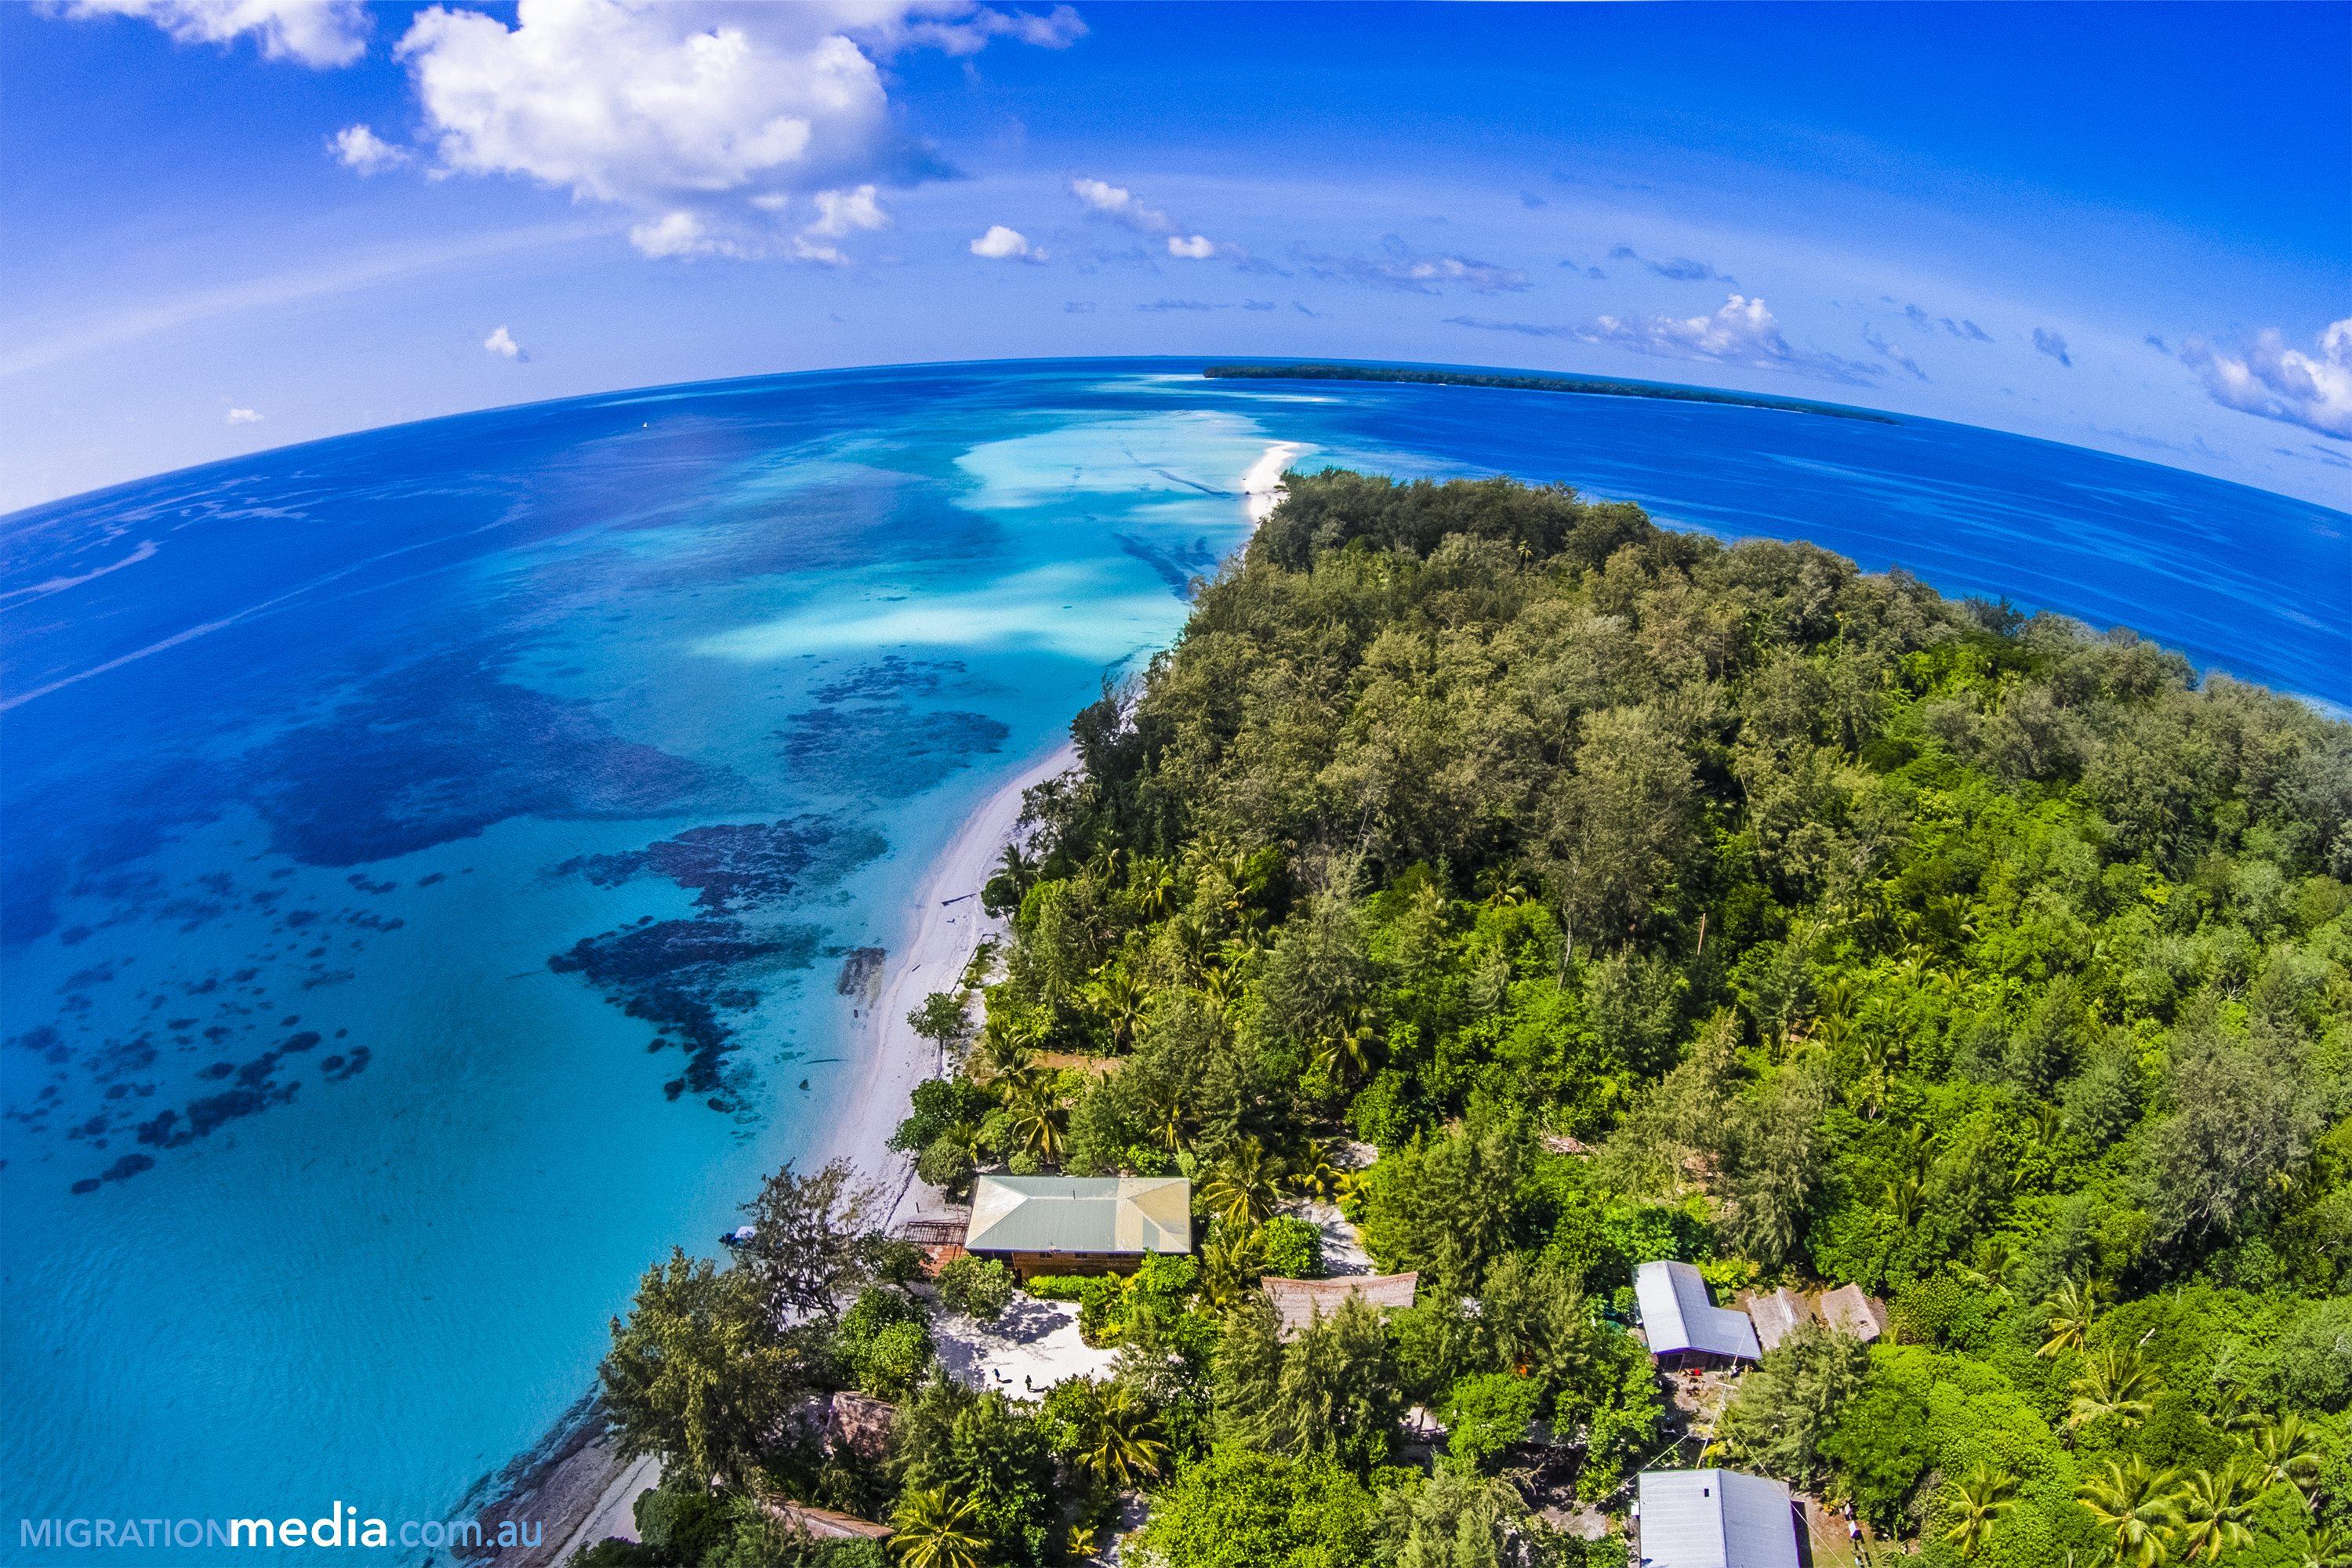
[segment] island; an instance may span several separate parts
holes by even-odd
[[[1356,381],[1475,387],[1656,399],[1759,408],[1894,425],[1903,422],[1884,413],[1802,400],[1784,399],[1668,384],[1610,381],[1586,377],[1546,377],[1415,368],[1325,363],[1209,365],[1202,374],[1208,379]]]
[[[1935,590],[1807,545],[1662,530],[1637,508],[1504,479],[1406,482],[1329,468],[1285,476],[1286,499],[1196,597],[1181,639],[1074,718],[1076,767],[1035,787],[982,898],[1003,930],[908,1020],[945,1067],[916,1089],[888,1154],[771,1177],[721,1261],[678,1253],[649,1268],[604,1365],[604,1414],[618,1453],[659,1459],[635,1533],[580,1549],[585,1568],[1146,1564],[1844,1564],[1905,1552],[1926,1564],[2342,1563],[2352,1534],[2352,727],[2135,637]]]

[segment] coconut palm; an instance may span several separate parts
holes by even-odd
[[[1099,999],[1102,1014],[1110,1026],[1114,1045],[1121,1049],[1130,1048],[1139,1034],[1142,1031],[1150,996],[1149,990],[1121,965],[1108,963],[1099,973]]]
[[[1169,1456],[1169,1447],[1156,1436],[1158,1421],[1132,1386],[1123,1383],[1098,1384],[1088,1382],[1076,1421],[1079,1441],[1075,1457],[1078,1467],[1102,1482],[1125,1490],[1160,1475]]]
[[[1065,1142],[1063,1128],[1065,1115],[1048,1073],[1025,1073],[1006,1080],[1003,1101],[1016,1135],[1020,1137],[1024,1147],[1048,1163],[1058,1163]]]
[[[2104,1470],[2081,1485],[2076,1494],[2111,1540],[2109,1560],[2117,1568],[2155,1568],[2168,1559],[2173,1531],[2182,1521],[2173,1491],[2173,1470],[2151,1470],[2145,1460],[2134,1457],[2128,1463],[2110,1461]]]
[[[1220,1225],[1202,1247],[1202,1289],[1211,1305],[1222,1310],[1240,1302],[1264,1271],[1263,1244],[1255,1226]]]
[[[1372,1070],[1369,1053],[1376,1032],[1360,1008],[1349,1008],[1343,1017],[1328,1026],[1318,1042],[1313,1067],[1341,1088],[1360,1075],[1367,1075]]]
[[[1908,1228],[1916,1221],[1925,1184],[1916,1173],[1897,1173],[1886,1182],[1883,1196],[1884,1206],[1899,1226]]]
[[[892,1517],[894,1533],[887,1545],[908,1568],[978,1568],[986,1542],[963,1531],[976,1510],[976,1500],[969,1497],[950,1504],[945,1487],[920,1490],[910,1489],[902,1496]]]
[[[1957,1519],[1955,1525],[1945,1532],[1945,1538],[1956,1543],[1964,1557],[1971,1557],[1989,1542],[1995,1527],[2015,1506],[2017,1480],[2011,1473],[1980,1461],[1951,1486],[1948,1509]]]
[[[2153,1373],[2143,1365],[2137,1347],[2124,1349],[2111,1346],[2089,1355],[2084,1373],[2070,1384],[2075,1395],[2064,1425],[2076,1428],[2110,1415],[2134,1424],[2146,1420],[2152,1409],[2152,1400],[2162,1386]]]
[[[2352,1526],[2337,1524],[2322,1528],[2315,1526],[2306,1537],[2303,1560],[2297,1568],[2352,1568]]]
[[[2063,1282],[2045,1303],[2048,1312],[2047,1341],[2036,1354],[2044,1358],[2053,1357],[2064,1350],[2084,1351],[2086,1347],[2086,1336],[2097,1312],[2092,1290],[2085,1284],[2070,1279]]]
[[[1171,1089],[1164,1098],[1150,1107],[1148,1129],[1173,1153],[1181,1147],[1186,1118],[1181,1096]]]
[[[1202,1191],[1202,1200],[1211,1213],[1234,1226],[1255,1227],[1272,1216],[1278,1195],[1276,1184],[1286,1169],[1280,1158],[1266,1154],[1255,1138],[1241,1142],[1215,1165]]]
[[[2249,1544],[2253,1537],[2247,1525],[2253,1510],[2242,1471],[2233,1463],[2217,1472],[2199,1469],[2181,1486],[2176,1500],[2182,1521],[2176,1534],[2176,1545],[2185,1549],[2187,1562],[2209,1560],[2227,1549]]]
[[[1135,864],[1129,886],[1139,910],[1148,919],[1156,920],[1165,915],[1173,898],[1174,887],[1173,868],[1165,858],[1145,857]]]
[[[2258,1494],[2281,1480],[2294,1486],[2306,1499],[2317,1479],[2321,1465],[2319,1434],[2297,1415],[2290,1412],[2259,1430],[2252,1440],[2253,1464],[2250,1467],[2252,1489]]]
[[[1014,888],[1017,896],[1024,897],[1035,881],[1038,869],[1037,863],[1024,857],[1017,843],[1009,843],[1004,847],[997,871],[1006,878]]]
[[[1291,1186],[1305,1196],[1328,1199],[1338,1190],[1342,1173],[1329,1164],[1326,1152],[1318,1142],[1309,1140],[1307,1144],[1305,1160],[1301,1169],[1289,1176]]]
[[[1027,1070],[1034,1051],[1025,1033],[992,1019],[983,1035],[977,1066],[982,1081],[1017,1077]]]

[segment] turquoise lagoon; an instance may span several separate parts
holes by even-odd
[[[1185,586],[1247,537],[1241,477],[1276,442],[1306,465],[1562,480],[1719,533],[1803,537],[1936,584],[2137,628],[2232,672],[2338,706],[2352,701],[2345,513],[2105,455],[1922,420],[1884,425],[1735,407],[1443,387],[1202,381],[1197,361],[1038,363],[831,373],[613,395],[381,430],[142,481],[0,519],[0,805],[5,807],[5,1038],[0,1049],[0,1387],[11,1517],[317,1517],[338,1499],[390,1520],[438,1518],[578,1398],[643,1267],[675,1243],[707,1254],[764,1172],[812,1147],[857,1061],[836,973],[850,949],[898,946],[919,872],[981,798],[1061,741],[1069,715],[1181,628]],[[110,1562],[207,1561],[162,1545]],[[5,1535],[0,1562],[45,1561]]]

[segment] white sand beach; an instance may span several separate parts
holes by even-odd
[[[1016,826],[1024,790],[1073,766],[1076,748],[1065,740],[1011,778],[975,810],[912,889],[900,945],[884,959],[880,989],[871,1007],[861,1006],[854,1037],[872,1064],[849,1094],[831,1108],[829,1129],[806,1155],[803,1169],[812,1170],[835,1158],[845,1158],[864,1174],[903,1188],[911,1161],[887,1149],[887,1139],[908,1113],[913,1087],[940,1071],[938,1049],[911,1030],[906,1017],[933,991],[951,991],[982,939],[1001,924],[985,916],[977,896]]]
[[[1310,449],[1300,443],[1278,442],[1268,447],[1263,456],[1244,475],[1243,484],[1248,518],[1254,527],[1264,521],[1286,494],[1280,483],[1281,476],[1301,454]]]

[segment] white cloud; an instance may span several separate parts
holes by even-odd
[[[1877,353],[1892,361],[1916,378],[1924,381],[1930,379],[1900,344],[1880,338],[1872,329],[1865,327],[1863,336],[1865,342]]]
[[[1870,377],[1883,374],[1876,366],[1790,346],[1764,300],[1733,294],[1715,314],[1690,318],[1598,316],[1580,325],[1545,326],[1462,317],[1448,318],[1449,323],[1538,336],[1569,338],[1664,357],[1793,372],[1853,384],[1875,385]]]
[[[256,411],[248,408],[231,407],[226,414],[226,423],[230,426],[255,424],[262,422],[266,416]]]
[[[1005,226],[992,224],[984,234],[969,244],[972,255],[993,259],[1045,259],[1046,253],[1032,245],[1022,234]]]
[[[1459,283],[1481,293],[1526,290],[1529,283],[1524,271],[1450,255],[1415,255],[1394,235],[1385,239],[1386,259],[1307,254],[1303,248],[1293,253],[1314,277],[1422,294],[1439,294],[1443,283]]]
[[[1068,187],[1091,211],[1141,234],[1156,237],[1172,234],[1178,226],[1166,212],[1145,205],[1131,191],[1097,179],[1073,178]]]
[[[407,151],[383,141],[363,122],[348,127],[328,139],[328,145],[341,163],[365,176],[408,162],[411,156]]]
[[[1165,211],[1148,205],[1130,190],[1097,179],[1074,178],[1068,189],[1094,214],[1149,237],[1164,238],[1168,255],[1177,258],[1207,259],[1220,256],[1245,258],[1247,252],[1238,246],[1217,242],[1199,234],[1185,235],[1183,226]]]
[[[394,51],[408,67],[439,157],[436,174],[519,174],[587,200],[623,204],[646,215],[629,235],[651,257],[785,255],[839,263],[851,259],[829,241],[888,224],[873,189],[943,173],[932,155],[898,127],[878,69],[855,38],[869,38],[877,50],[919,46],[967,54],[997,36],[1061,47],[1085,30],[1066,6],[1046,16],[1009,16],[976,6],[882,0],[732,6],[657,0],[520,0],[514,28],[481,13],[435,6],[418,15]],[[774,216],[801,195],[813,197],[820,216],[793,237],[778,232]]]
[[[1073,7],[1064,3],[1044,16],[1023,13],[1003,13],[982,6],[958,13],[953,7],[924,6],[931,15],[917,19],[900,16],[852,28],[872,40],[880,53],[894,53],[905,47],[935,47],[952,57],[976,53],[996,37],[1054,49],[1068,47],[1089,31]]]
[[[2198,373],[2211,398],[2224,405],[2338,437],[2352,438],[2352,317],[2330,324],[2318,338],[2318,358],[2287,348],[2278,329],[2263,329],[2242,355],[2234,357],[2219,352],[2202,336],[2189,336],[2181,346],[2180,362]]]
[[[360,0],[71,0],[67,13],[77,19],[109,15],[138,17],[152,21],[181,43],[227,43],[251,33],[267,58],[294,59],[315,68],[347,66],[363,56],[370,20]]]
[[[682,258],[710,255],[720,255],[748,259],[755,253],[730,238],[712,233],[700,217],[691,212],[671,212],[656,220],[632,226],[627,234],[632,244],[648,258]]]
[[[832,237],[842,237],[856,230],[877,230],[889,226],[892,220],[876,200],[876,185],[867,183],[849,191],[821,191],[812,198],[820,214],[819,219],[803,232]]]
[[[511,336],[508,327],[500,324],[483,342],[483,347],[490,353],[503,356],[510,361],[527,360],[528,356]]]

